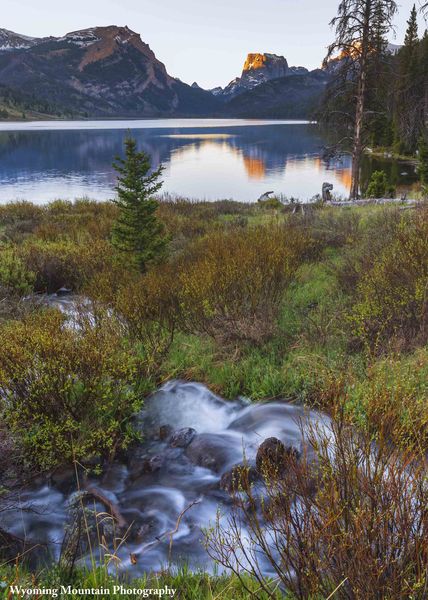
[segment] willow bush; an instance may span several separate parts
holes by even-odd
[[[178,297],[178,280],[175,266],[168,263],[161,265],[141,276],[129,273],[116,288],[109,284],[110,277],[107,277],[106,286],[101,296],[107,302],[119,319],[125,336],[134,342],[138,343],[143,354],[147,373],[152,375],[157,373],[162,362],[173,341],[180,311]]]
[[[52,309],[38,311],[18,321],[10,321],[0,328],[0,384],[1,410],[6,423],[24,449],[29,462],[40,468],[48,468],[76,458],[82,459],[93,453],[111,457],[119,448],[127,445],[133,436],[128,422],[139,405],[139,398],[135,388],[140,364],[124,343],[110,314],[102,318],[80,320],[79,325],[70,326],[62,312]]]
[[[242,230],[238,228],[221,232],[216,231],[194,242],[175,263],[179,286],[178,292],[180,325],[183,330],[192,333],[208,335],[223,343],[248,342],[259,344],[273,335],[283,293],[310,247],[310,239],[302,230],[273,225],[269,227],[255,227]]]
[[[10,245],[0,246],[0,288],[5,295],[11,294],[23,296],[31,292],[34,284],[35,274],[27,268],[23,261],[14,247]]]
[[[292,453],[283,457],[266,456],[261,469],[262,481],[255,485],[242,477],[232,494],[232,513],[224,518],[219,511],[217,523],[206,533],[206,546],[211,557],[239,577],[254,577],[268,596],[274,598],[279,585],[298,600],[337,598],[347,600],[425,598],[428,582],[428,531],[426,465],[424,457],[398,452],[385,438],[378,436],[376,440],[357,431],[336,413],[329,426],[311,425],[306,434],[306,450],[300,458]],[[266,571],[272,573],[273,582],[264,577]]]
[[[362,275],[357,285],[354,307],[352,317],[356,334],[371,351],[382,352],[388,349],[406,349],[412,346],[425,344],[428,340],[428,210],[424,209],[417,212],[411,220],[403,218],[395,235],[374,260],[372,267]]]
[[[17,247],[17,252],[27,269],[35,274],[34,290],[38,292],[52,293],[64,286],[78,291],[98,273],[106,269],[111,268],[114,262],[114,254],[110,242],[100,239],[88,240],[83,243],[77,243],[68,238],[50,241],[34,238],[26,240],[22,245]]]

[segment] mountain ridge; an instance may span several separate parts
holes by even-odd
[[[311,105],[314,88],[319,82],[305,67],[290,67],[285,57],[270,53],[248,53],[240,78],[236,78],[223,89],[205,90],[195,83],[188,85],[168,73],[167,69],[140,35],[127,26],[108,25],[73,31],[59,37],[52,36],[40,38],[19,34],[6,29],[0,29],[0,84],[8,91],[3,97],[15,99],[10,111],[14,116],[20,109],[18,98],[22,97],[23,113],[40,112],[39,107],[48,107],[54,117],[79,118],[148,118],[182,116],[195,117],[202,116],[221,117],[239,113],[240,95],[245,101],[245,112],[254,118],[271,110],[259,104],[264,93],[257,88],[275,80],[286,80],[299,75],[306,75],[309,79],[297,79],[294,85],[284,84],[275,87],[279,89],[293,89],[293,94],[298,97],[304,111],[308,105],[305,95],[311,86]],[[264,100],[278,107],[280,103],[268,93]],[[289,108],[278,116],[288,117],[290,103],[281,103]],[[36,111],[31,110],[31,97],[37,107]],[[7,114],[7,105],[0,116]],[[299,81],[302,85],[300,95],[298,89]],[[254,108],[250,107],[254,96]]]
[[[3,85],[26,94],[35,94],[40,101],[48,101],[63,107],[64,113],[78,116],[111,117],[118,115],[126,117],[154,117],[181,114],[197,114],[206,110],[215,112],[217,105],[215,98],[208,92],[188,86],[168,74],[165,66],[138,34],[127,27],[112,26],[94,27],[68,33],[62,37],[32,38],[0,29],[0,81]]]

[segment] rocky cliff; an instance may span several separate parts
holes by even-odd
[[[38,101],[48,101],[53,105],[61,107],[65,114],[85,116],[145,116],[198,115],[216,111],[218,104],[212,94],[185,84],[169,75],[163,63],[158,60],[153,52],[137,33],[126,27],[109,26],[92,28],[69,33],[62,37],[36,38],[21,35],[5,30],[0,30],[0,82],[5,86],[36,97]]]
[[[234,79],[223,89],[216,88],[211,92],[218,96],[222,96],[228,100],[237,96],[271,80],[293,75],[297,72],[300,74],[309,72],[302,67],[289,67],[288,63],[285,57],[269,53],[249,53],[246,58],[241,76]]]

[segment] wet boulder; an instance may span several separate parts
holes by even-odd
[[[280,439],[273,437],[265,439],[258,449],[256,459],[256,466],[257,472],[263,475],[280,475],[284,473],[290,460],[297,460],[299,457],[299,452],[293,445],[285,445]]]
[[[143,473],[152,473],[156,472],[160,470],[164,464],[165,460],[163,456],[159,455],[155,455],[150,458],[145,460],[143,464]]]
[[[175,448],[186,448],[192,441],[196,435],[196,430],[190,427],[180,429],[173,434],[170,440],[170,445]]]
[[[127,457],[127,463],[129,474],[130,479],[134,480],[141,476],[144,470],[144,464],[147,459],[147,453],[144,448],[135,445],[129,453]]]
[[[210,469],[217,473],[221,473],[231,465],[242,459],[242,443],[234,436],[223,434],[217,434],[203,433],[195,436],[186,450],[186,455],[193,464]]]

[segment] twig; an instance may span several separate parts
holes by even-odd
[[[156,537],[156,540],[146,545],[140,553],[140,555],[144,553],[144,551],[157,545],[161,543],[163,538],[170,535],[169,556],[169,562],[170,560],[171,549],[172,547],[173,535],[178,531],[181,521],[185,513],[193,507],[193,506],[202,502],[202,498],[199,498],[188,505],[178,516],[174,529],[170,531],[165,532]]]
[[[326,600],[330,600],[336,593],[344,584],[348,579],[348,577],[346,577],[333,591],[326,599]]]

